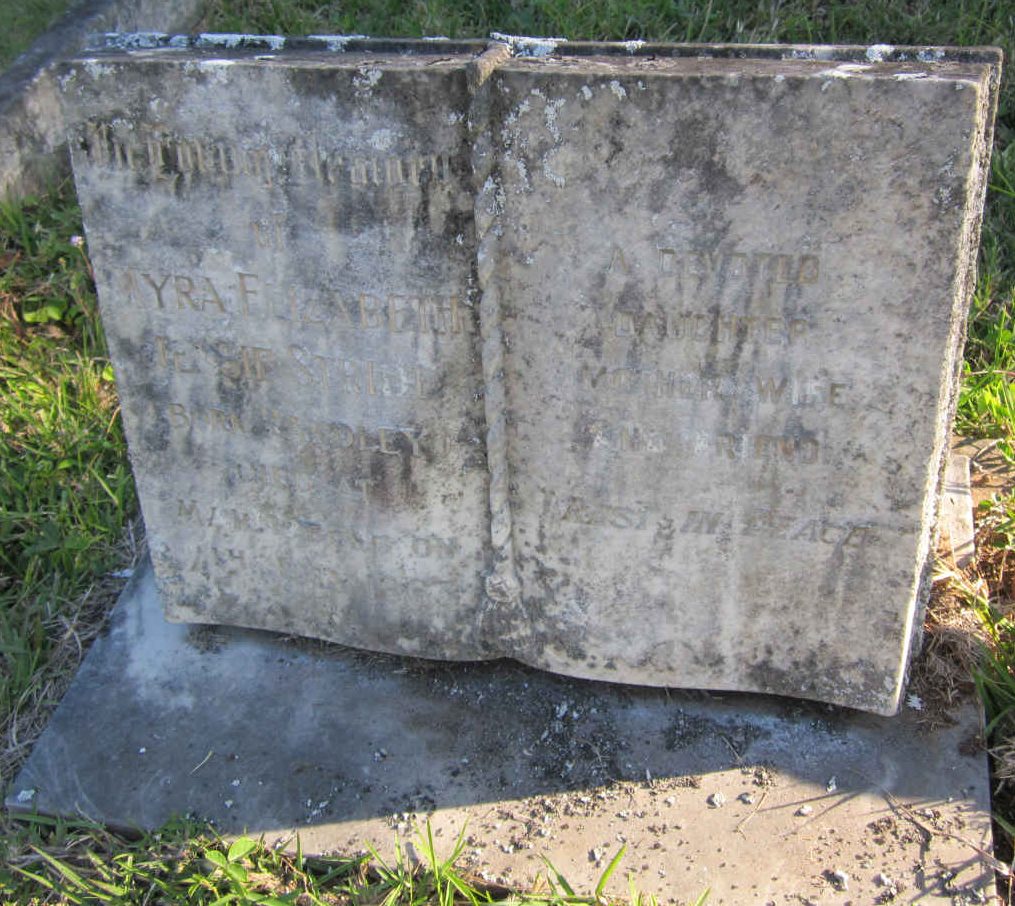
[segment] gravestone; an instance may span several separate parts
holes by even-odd
[[[481,42],[122,36],[63,72],[64,102],[83,122],[72,143],[75,170],[158,586],[170,618],[278,630],[388,652],[462,661],[507,656],[563,674],[632,683],[791,694],[888,714],[897,711],[928,588],[932,538],[974,267],[1001,59],[992,49],[610,45],[512,40]]]

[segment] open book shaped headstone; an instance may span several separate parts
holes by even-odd
[[[442,659],[512,658],[563,674],[629,683],[779,693],[894,714],[928,590],[933,531],[976,256],[1000,65],[994,49],[613,45],[512,40],[485,42],[146,36],[110,36],[106,47],[68,65],[61,76],[77,183],[157,582],[170,619],[272,629],[379,651]]]

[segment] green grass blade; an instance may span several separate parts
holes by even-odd
[[[240,837],[230,846],[226,857],[229,862],[236,862],[241,860],[248,855],[258,847],[258,843],[249,837]],[[301,864],[298,860],[297,864]]]
[[[607,883],[625,855],[627,847],[626,842],[620,848],[603,872],[599,880],[595,889],[595,899],[598,901],[602,899],[602,895]]]
[[[559,872],[548,858],[545,855],[541,857],[548,869],[556,879],[556,882],[568,897],[576,897],[575,892],[564,876]],[[551,879],[551,885],[554,883]]]

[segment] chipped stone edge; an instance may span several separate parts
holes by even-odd
[[[884,63],[1000,63],[1001,50],[990,46],[968,47],[875,44],[861,45],[674,43],[652,42],[638,39],[613,42],[580,41],[561,37],[523,36],[492,32],[489,39],[430,36],[419,38],[389,38],[352,34],[285,36],[230,33],[175,34],[148,31],[131,33],[106,32],[92,35],[86,51],[103,52],[173,49],[186,50],[259,50],[271,52],[320,51],[335,53],[362,52],[411,54],[448,52],[477,53],[499,46],[507,46],[513,58],[547,59],[551,58],[616,55],[700,59],[758,59],[874,65]]]
[[[962,352],[967,336],[967,310],[977,279],[977,255],[990,171],[990,161],[1001,81],[1002,51],[993,47],[987,70],[979,85],[980,95],[971,132],[971,161],[963,204],[964,215],[955,255],[956,263],[965,262],[965,268],[957,268],[952,290],[951,330],[947,352],[953,364],[952,370],[944,369],[938,392],[938,428],[934,451],[929,462],[917,573],[914,581],[915,605],[908,611],[908,624],[904,629],[905,644],[900,672],[894,694],[894,710],[882,712],[890,717],[901,708],[904,690],[908,684],[914,654],[919,652],[922,644],[924,619],[933,581],[934,552],[940,534],[943,491],[948,466],[949,440],[961,384]]]

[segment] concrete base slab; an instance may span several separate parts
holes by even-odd
[[[506,662],[470,666],[410,661],[240,630],[212,630],[165,623],[148,567],[138,571],[116,607],[108,633],[94,644],[76,680],[7,797],[8,809],[89,817],[115,826],[153,828],[177,813],[210,818],[225,832],[263,834],[270,841],[301,839],[306,852],[360,852],[369,841],[384,855],[428,818],[445,854],[464,825],[469,844],[460,866],[479,878],[528,887],[545,869],[544,854],[575,888],[589,891],[623,843],[628,851],[608,889],[626,893],[626,872],[635,872],[637,887],[672,902],[691,899],[710,886],[712,904],[890,902],[985,903],[993,890],[987,763],[979,746],[981,715],[972,700],[957,705],[947,726],[930,729],[914,709],[890,719],[785,699],[746,695],[712,695],[608,685],[545,674]]]

